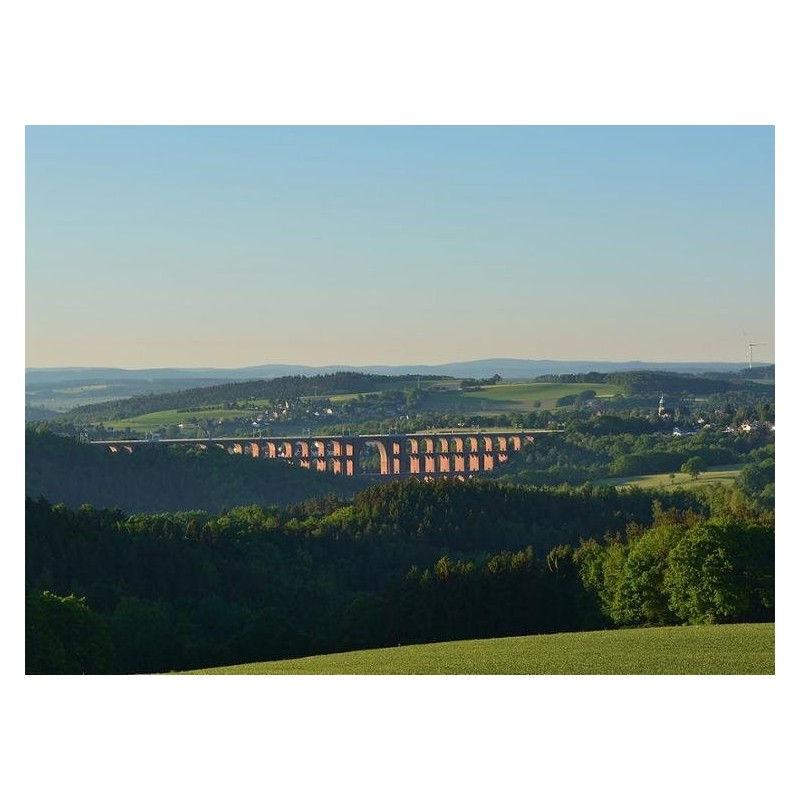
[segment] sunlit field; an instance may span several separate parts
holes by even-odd
[[[434,410],[448,410],[465,413],[504,413],[511,412],[526,413],[536,410],[551,410],[557,407],[557,401],[566,396],[575,396],[586,391],[594,391],[598,399],[607,398],[622,392],[621,387],[604,383],[578,383],[574,384],[556,383],[521,382],[519,383],[502,383],[492,386],[486,386],[474,391],[452,392],[432,392],[426,398],[425,407]]]
[[[678,472],[604,479],[597,482],[603,485],[618,487],[634,486],[645,489],[668,489],[673,488],[688,489],[715,484],[734,484],[744,465],[738,464],[733,465],[717,466],[705,472],[700,473],[696,479],[687,474]]]
[[[272,674],[420,674],[519,674],[542,675],[639,674],[775,674],[775,627],[773,623],[755,624],[690,626],[572,633],[451,642],[369,650],[193,671],[189,674],[265,675]]]

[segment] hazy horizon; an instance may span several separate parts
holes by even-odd
[[[113,370],[146,371],[244,371],[262,368],[295,367],[305,367],[313,369],[342,368],[366,369],[371,368],[401,369],[405,367],[418,367],[433,368],[441,366],[479,364],[499,362],[574,364],[627,364],[672,365],[676,364],[697,365],[711,364],[730,365],[733,369],[747,367],[748,361],[747,357],[737,360],[691,360],[683,361],[673,360],[654,361],[639,359],[614,360],[606,359],[548,359],[523,359],[499,357],[495,358],[469,359],[441,362],[408,362],[394,363],[380,362],[360,364],[342,362],[318,363],[301,363],[273,362],[261,364],[247,364],[224,366],[205,364],[195,366],[169,365],[154,367],[121,367],[111,364],[74,365],[68,364],[57,366],[25,366],[26,371]],[[767,365],[773,363],[753,356],[753,367]]]
[[[577,361],[746,362],[746,343],[755,341],[754,361],[774,362],[775,320],[774,219],[774,128],[767,126],[403,126],[131,127],[29,126],[26,130],[26,367],[235,368],[265,364],[431,365],[494,358]]]

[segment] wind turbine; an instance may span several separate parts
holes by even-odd
[[[753,364],[752,362],[753,348],[759,346],[766,346],[767,343],[747,343],[748,350],[749,364],[749,368],[752,369]]]

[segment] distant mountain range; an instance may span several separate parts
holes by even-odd
[[[488,378],[498,373],[503,379],[528,379],[551,374],[565,374],[643,370],[654,370],[695,374],[710,372],[739,372],[745,365],[741,362],[713,362],[575,361],[513,359],[498,358],[429,365],[330,365],[315,367],[304,365],[274,364],[237,368],[170,368],[148,369],[88,368],[26,368],[26,389],[49,384],[79,384],[126,381],[145,382],[176,382],[196,385],[243,380],[265,379],[291,375],[309,376],[344,371],[391,375],[444,375],[457,378]],[[754,367],[768,366],[754,361]]]

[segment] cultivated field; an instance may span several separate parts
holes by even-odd
[[[476,391],[452,392],[444,391],[431,393],[426,397],[425,407],[432,410],[482,414],[517,412],[526,413],[536,410],[551,410],[555,408],[558,400],[569,395],[578,395],[587,390],[595,391],[598,399],[607,398],[622,392],[621,387],[603,383],[580,383],[574,384],[521,382],[519,383],[501,383],[494,386],[485,386]]]
[[[775,627],[773,623],[755,624],[692,626],[587,632],[415,645],[200,670],[183,674],[254,675],[278,674],[445,675],[488,674],[571,675],[621,674],[775,674]]]
[[[215,423],[230,420],[235,420],[246,416],[248,412],[240,409],[216,409],[203,409],[191,411],[165,410],[142,415],[135,417],[112,421],[107,423],[108,426],[118,430],[128,428],[141,433],[147,433],[157,430],[161,427],[176,425],[182,426],[184,436],[195,436],[195,425],[194,420],[211,420]]]

